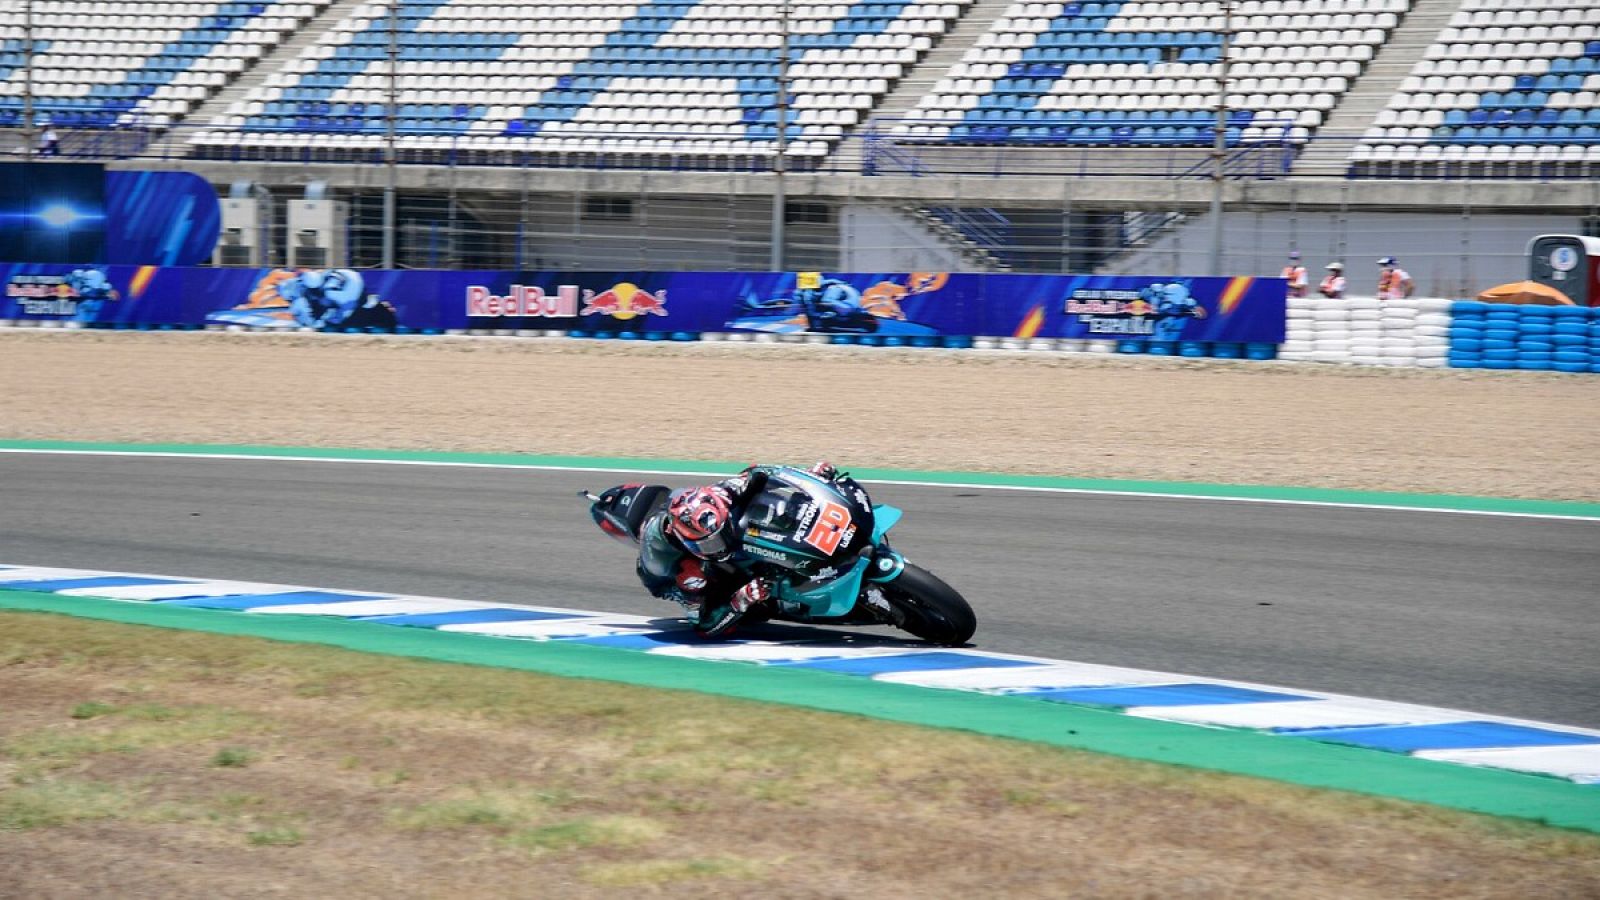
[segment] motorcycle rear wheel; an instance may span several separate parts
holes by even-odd
[[[964,645],[976,630],[975,614],[966,600],[956,591],[933,574],[913,564],[907,563],[901,575],[883,586],[885,597],[905,618],[898,626],[915,636],[934,643],[950,646]]]

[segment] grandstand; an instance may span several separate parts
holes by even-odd
[[[1462,169],[1470,171],[1512,170],[1538,163],[1577,171],[1600,161],[1600,5],[1567,0],[1464,0],[1384,109],[1375,118],[1352,158],[1356,172],[1420,174]]]
[[[1420,198],[1408,210],[1560,211],[1574,221],[1600,212],[1592,183],[1600,172],[1600,0],[1124,0],[1053,2],[895,0],[856,3],[651,0],[642,3],[475,0],[273,0],[94,3],[87,0],[23,0],[0,9],[0,138],[32,138],[48,124],[68,157],[161,159],[224,184],[247,179],[280,191],[315,179],[355,193],[375,187],[372,163],[399,162],[401,189],[449,205],[453,227],[517,233],[519,259],[533,206],[584,208],[583,194],[600,193],[727,209],[718,229],[758,227],[777,159],[810,178],[789,194],[828,207],[815,217],[825,262],[845,259],[843,213],[861,202],[889,209],[931,246],[945,248],[951,269],[1113,266],[1116,256],[1197,221],[1220,172],[1226,202],[1282,210],[1371,211],[1396,208],[1395,179],[1472,179],[1472,197]],[[490,168],[473,177],[439,174],[479,166],[541,170],[538,193]],[[722,264],[755,265],[760,255],[743,246]],[[1011,252],[1006,245],[1031,241],[1060,252]],[[571,229],[552,220],[535,237]],[[671,216],[656,217],[654,232],[671,230]],[[1018,210],[1047,210],[1019,225]],[[653,173],[630,183],[615,174]],[[1097,183],[1063,188],[1062,178]]]

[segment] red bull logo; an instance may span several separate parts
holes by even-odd
[[[33,275],[17,275],[11,277],[6,284],[5,297],[16,299],[35,299],[68,300],[78,298],[79,294],[67,280],[65,276]]]
[[[622,283],[602,292],[584,291],[582,315],[605,315],[618,320],[625,321],[641,315],[668,315],[666,288],[654,293],[645,291],[630,283]]]
[[[561,285],[554,295],[545,293],[541,287],[512,284],[507,295],[496,295],[486,286],[472,285],[467,287],[465,293],[467,317],[523,316],[528,317],[571,317],[577,315],[577,304],[579,289],[576,285]]]
[[[1155,308],[1136,291],[1106,290],[1077,290],[1064,301],[1062,312],[1067,315],[1111,315],[1146,316],[1155,314]]]

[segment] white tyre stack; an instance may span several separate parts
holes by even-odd
[[[1311,359],[1320,362],[1349,363],[1351,341],[1350,318],[1351,310],[1347,302],[1341,299],[1320,299],[1313,301],[1312,314],[1313,329]]]
[[[1288,302],[1287,310],[1285,342],[1280,346],[1278,358],[1295,361],[1309,361],[1314,348],[1313,343],[1316,332],[1316,321],[1313,315],[1318,301],[1306,298],[1291,298]]]
[[[1416,362],[1415,328],[1418,311],[1412,300],[1386,302],[1381,312],[1382,332],[1380,342],[1381,364],[1392,366],[1414,366]]]
[[[1383,308],[1375,298],[1347,298],[1346,302],[1349,308],[1350,362],[1363,365],[1382,365]]]
[[[1449,348],[1449,330],[1451,319],[1449,312],[1451,300],[1427,298],[1414,301],[1418,311],[1415,321],[1414,340],[1416,348],[1416,365],[1420,367],[1441,368],[1446,366]]]

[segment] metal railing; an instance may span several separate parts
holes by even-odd
[[[1215,162],[1209,145],[1084,144],[1073,140],[970,143],[896,137],[896,125],[918,124],[918,120],[872,120],[832,141],[788,140],[788,171],[804,173],[931,177],[954,175],[1012,178],[1028,176],[1072,179],[1209,177]],[[568,125],[557,142],[541,144],[503,135],[398,133],[395,148],[399,165],[583,168],[610,171],[761,173],[773,170],[772,142],[708,141],[703,134],[588,130]],[[243,133],[186,123],[159,129],[132,124],[110,127],[56,127],[56,155],[70,159],[107,160],[322,163],[368,166],[383,162],[387,145],[382,132],[322,130],[310,120],[304,128],[252,128]],[[1402,159],[1365,161],[1356,157],[1361,135],[1318,133],[1303,141],[1285,131],[1245,139],[1235,135],[1224,157],[1224,177],[1233,181],[1263,181],[1297,177],[1418,180],[1590,180],[1600,175],[1600,158],[1558,158],[1550,153],[1477,159]],[[22,154],[23,129],[0,127],[0,156]],[[1296,165],[1310,156],[1317,160],[1317,171],[1300,172]]]

